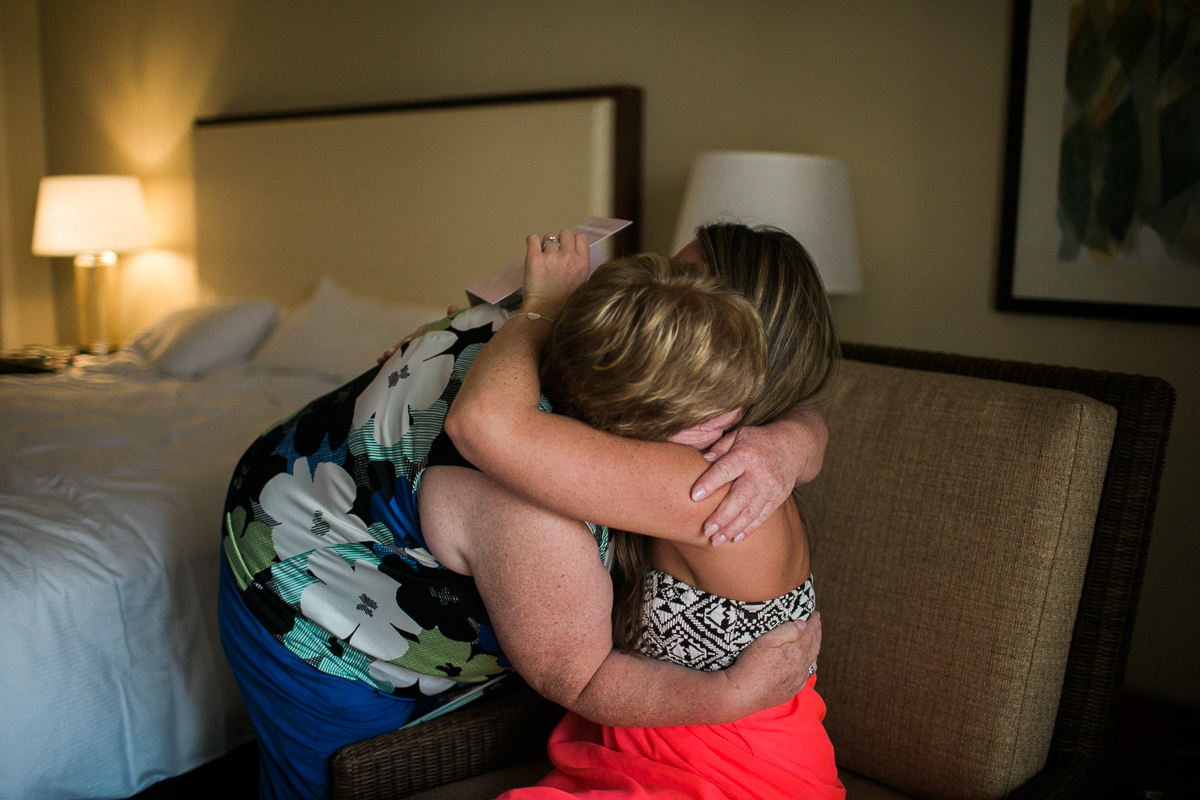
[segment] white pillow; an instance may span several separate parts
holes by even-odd
[[[172,313],[138,333],[126,348],[146,360],[154,369],[170,377],[198,378],[215,368],[239,363],[245,360],[272,330],[278,318],[278,305],[272,301],[255,300],[185,308]]]
[[[344,383],[372,367],[380,355],[420,326],[444,317],[444,310],[403,305],[393,305],[362,297],[345,289],[326,276],[306,305],[285,316],[272,335],[249,362],[254,368],[292,373],[305,373]]]

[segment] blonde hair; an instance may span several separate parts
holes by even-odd
[[[554,327],[543,356],[541,371],[542,386],[557,411],[580,419],[594,427],[623,436],[660,441],[731,410],[748,406],[757,401],[764,387],[767,347],[763,329],[753,306],[700,265],[678,265],[657,254],[642,254],[606,264],[570,296]]]
[[[570,296],[552,331],[541,365],[542,387],[556,409],[603,431],[645,440],[662,441],[731,410],[751,406],[762,394],[767,367],[767,341],[755,307],[702,265],[674,263],[656,254],[642,254],[606,264]],[[611,542],[614,565],[613,640],[618,649],[628,652],[641,640],[642,583],[649,561],[645,536],[614,529]]]

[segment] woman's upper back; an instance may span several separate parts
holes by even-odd
[[[644,578],[638,650],[645,655],[695,669],[711,671],[728,667],[751,641],[788,620],[806,619],[816,606],[801,518],[793,500],[789,500],[749,540],[719,547],[697,548],[660,540],[652,544],[653,569],[648,570]]]
[[[741,542],[729,542],[719,547],[686,544],[662,539],[652,540],[650,545],[651,561],[653,567],[703,591],[734,600],[753,602],[765,601],[791,591],[804,582],[810,571],[809,555],[804,530],[795,501],[789,498],[752,536]]]
[[[442,420],[476,353],[509,315],[491,306],[478,306],[412,342],[383,365],[320,398],[263,434],[245,453],[236,468],[226,501],[223,547],[239,587],[251,600],[249,608],[286,648],[323,672],[359,680],[382,692],[422,698],[500,672],[500,652],[485,609],[472,581],[441,567],[424,542],[413,495],[423,469],[430,463],[447,463]]]

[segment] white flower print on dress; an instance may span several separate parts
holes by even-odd
[[[282,473],[272,478],[265,486],[260,497],[261,506],[279,525],[272,529],[272,539],[276,553],[281,560],[312,550],[337,544],[372,541],[363,520],[348,513],[353,504],[357,490],[352,476],[341,467],[329,462],[320,462],[311,473],[308,458],[300,457],[294,463],[293,474]]]
[[[392,447],[400,442],[410,425],[410,409],[426,409],[439,398],[448,383],[454,364],[453,356],[445,352],[458,338],[452,331],[432,331],[414,340],[403,353],[398,352],[384,364],[375,378],[356,400],[352,428],[360,428],[375,416],[373,431],[375,440],[381,447]],[[420,370],[409,367],[410,363],[419,364]]]
[[[392,548],[396,551],[411,558],[421,565],[428,568],[440,568],[442,565],[432,555],[426,548]]]
[[[394,687],[406,688],[418,683],[419,690],[426,696],[432,696],[455,686],[457,681],[439,676],[425,675],[386,661],[380,660],[372,663],[369,668],[369,675],[376,680],[390,682]]]
[[[454,317],[448,329],[431,331],[413,340],[403,352],[398,352],[384,364],[376,377],[356,401],[352,428],[361,428],[374,416],[373,438],[380,447],[389,448],[399,443],[411,425],[412,419],[410,411],[427,409],[441,396],[448,383],[455,364],[455,356],[449,352],[459,339],[457,332],[490,324],[494,329],[508,319],[507,312],[487,304],[479,304]]]
[[[307,561],[308,570],[321,581],[305,587],[300,599],[301,610],[304,616],[370,656],[385,660],[399,658],[408,651],[409,641],[399,631],[403,631],[416,637],[421,631],[420,626],[396,604],[396,594],[398,587],[396,580],[384,574],[369,559],[359,559],[352,565],[333,551],[322,549],[312,552]]]

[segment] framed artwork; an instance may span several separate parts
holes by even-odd
[[[1200,324],[1200,5],[1192,0],[1015,0],[1010,95],[1000,258],[996,307],[1003,310]]]

